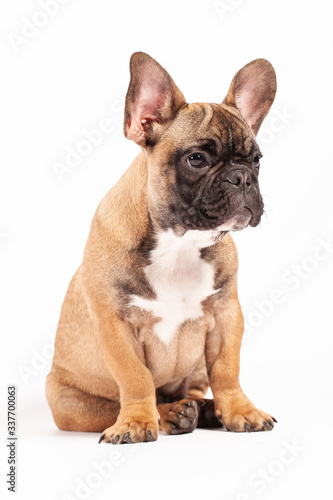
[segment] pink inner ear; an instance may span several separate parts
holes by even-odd
[[[266,115],[274,99],[276,90],[276,81],[274,69],[269,62],[264,59],[257,59],[244,67],[235,75],[232,89],[234,96],[234,103],[252,130],[256,136],[262,122]]]
[[[242,81],[242,86],[240,91],[236,93],[235,98],[235,102],[237,107],[248,124],[249,124],[252,129],[260,119],[261,114],[261,110],[259,106],[260,102],[261,92],[260,85],[256,85],[250,81],[246,82]]]
[[[154,121],[159,122],[161,117],[159,112],[164,106],[166,98],[157,88],[158,82],[154,81],[149,81],[147,85],[141,87],[139,95],[135,103],[135,106],[132,112],[131,122],[129,123],[128,136],[132,139],[134,138],[133,134],[136,136],[144,134],[150,123]]]
[[[185,102],[183,95],[176,86],[170,76],[156,61],[146,54],[139,52],[132,55],[130,64],[131,78],[126,98],[125,115],[125,124],[124,131],[127,138],[132,139],[140,145],[145,146],[148,142],[151,144],[159,138],[161,132],[178,110]],[[135,138],[139,138],[138,142]]]

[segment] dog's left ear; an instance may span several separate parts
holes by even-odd
[[[141,52],[137,52],[132,55],[130,62],[130,68],[131,78],[125,102],[124,133],[127,138],[132,140],[142,147],[144,147],[155,144],[160,137],[164,129],[176,115],[179,109],[186,104],[185,98],[165,69],[147,54]]]
[[[256,59],[245,66],[237,72],[233,79],[227,95],[223,103],[237,108],[250,127],[254,135],[256,135],[275,98],[276,90],[276,76],[273,66],[265,59]]]

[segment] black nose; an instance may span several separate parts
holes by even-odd
[[[243,190],[246,192],[250,190],[252,185],[252,177],[250,173],[245,170],[235,169],[234,169],[227,174],[225,178],[226,181],[236,186],[241,190]]]

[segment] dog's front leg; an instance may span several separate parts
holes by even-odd
[[[236,289],[228,301],[223,303],[223,309],[216,319],[216,326],[207,339],[206,352],[207,367],[210,379],[210,383],[214,397],[215,407],[215,414],[228,430],[238,432],[247,431],[272,430],[275,419],[268,414],[256,408],[243,392],[239,384],[240,351],[244,325],[243,317]]]
[[[139,442],[156,440],[159,428],[155,389],[151,373],[138,357],[135,352],[132,341],[132,333],[129,326],[115,315],[110,315],[99,322],[99,326],[105,359],[108,368],[119,386],[120,396],[120,412],[116,423],[105,430],[101,436],[100,441],[110,442],[114,444]]]

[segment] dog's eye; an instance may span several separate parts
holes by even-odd
[[[262,158],[258,155],[254,157],[253,161],[253,165],[255,168],[259,168],[260,166],[260,158]]]
[[[201,168],[207,165],[206,158],[205,160],[204,156],[198,153],[195,153],[188,157],[187,162],[191,167],[197,168]]]

